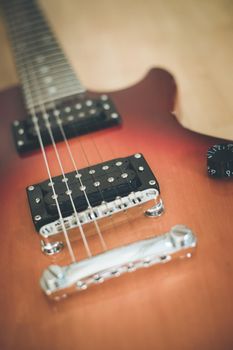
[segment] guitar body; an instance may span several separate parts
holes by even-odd
[[[59,303],[47,299],[40,290],[39,281],[42,271],[58,258],[44,256],[39,249],[39,238],[32,223],[25,188],[30,185],[48,178],[41,153],[38,151],[21,158],[17,155],[11,135],[11,124],[13,120],[26,117],[20,90],[16,87],[0,94],[0,114],[1,118],[0,139],[1,171],[0,175],[1,193],[1,243],[0,266],[1,287],[0,298],[0,346],[1,350],[20,349],[46,350],[51,349],[74,350],[105,349],[113,350],[134,349],[182,349],[229,350],[233,348],[233,283],[232,279],[233,263],[232,257],[233,239],[232,225],[233,191],[233,181],[211,179],[207,175],[205,158],[208,147],[222,141],[194,133],[181,127],[172,112],[176,93],[175,82],[168,72],[155,68],[140,82],[131,88],[109,94],[112,98],[123,120],[122,126],[93,133],[69,140],[71,148],[79,167],[89,166],[80,146],[80,142],[84,147],[90,164],[101,163],[100,155],[105,160],[142,152],[160,183],[161,193],[165,207],[165,214],[157,219],[146,218],[146,224],[156,235],[165,232],[172,226],[179,223],[191,227],[198,237],[198,248],[191,259],[179,260],[122,276],[77,294]],[[61,174],[52,147],[48,145],[47,152],[53,176]],[[145,228],[140,234],[140,227],[135,227],[135,231],[129,226],[125,233],[126,240],[133,241],[147,233]],[[64,145],[61,141],[58,146],[66,172],[73,170]]]

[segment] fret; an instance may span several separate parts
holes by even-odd
[[[30,51],[31,53],[30,55],[28,54],[21,53],[15,49],[14,50],[17,55],[18,52],[20,60],[25,60],[30,61],[39,56],[43,56],[42,55],[45,57],[47,56],[50,57],[59,56],[66,57],[60,52],[60,48],[58,46],[56,47],[48,47],[43,49],[43,55],[41,52],[41,50],[34,49]]]
[[[60,49],[55,40],[56,39],[48,38],[43,38],[43,37],[35,41],[36,40],[27,40],[27,42],[21,40],[16,38],[12,35],[12,37],[16,42],[16,44],[14,48],[17,51],[22,51],[22,47],[25,51],[25,49],[29,50],[33,52],[39,47],[39,48],[44,50],[48,48],[53,48]]]
[[[70,72],[70,71],[67,67],[67,65],[64,59],[64,58],[56,57],[58,58],[54,57],[56,58],[53,58],[52,63],[47,60],[46,63],[46,65],[50,65],[50,70],[54,71],[54,74],[58,72],[55,70],[59,69],[59,73],[65,71]],[[27,69],[28,65],[25,61],[21,61],[23,62],[20,62],[22,70],[23,69]],[[40,72],[41,67],[36,66],[35,68],[34,66],[34,71],[36,72]],[[40,56],[42,57],[44,58],[44,56]],[[37,57],[41,57],[39,56],[37,56]],[[45,62],[45,60],[42,61]],[[19,73],[20,75],[20,72]]]
[[[56,66],[57,65],[52,66],[48,66],[48,63],[46,67],[49,68],[45,71],[42,70],[43,66],[39,68],[34,68],[32,65],[29,69],[27,65],[23,66],[22,64],[21,68],[22,68],[19,73],[21,76],[26,74],[29,70],[33,68],[33,72],[39,77],[43,78],[51,74],[54,79],[57,77],[63,77],[63,78],[67,76],[73,76],[72,72],[64,65],[60,65]],[[57,67],[59,68],[59,72],[57,72]],[[75,77],[73,78],[76,80],[77,80]]]
[[[30,39],[30,38],[34,40],[40,38],[44,36],[45,37],[52,37],[52,33],[50,32],[47,29],[43,31],[38,31],[34,32],[33,30],[27,33],[25,31],[25,33],[23,37],[23,41],[26,41]],[[16,31],[16,33],[14,33],[14,39],[17,40],[22,40],[22,36],[18,36]],[[55,37],[54,40],[56,41]],[[10,30],[7,31],[10,32]]]
[[[20,28],[17,32],[18,37],[22,37],[22,35],[27,34],[30,29],[30,34],[31,32],[31,31],[40,32],[40,34],[42,29],[46,29],[47,26],[46,25],[43,21],[39,20],[36,22],[32,22],[28,21],[24,23],[20,23]],[[14,21],[14,25],[16,25],[16,23],[13,18],[12,21]]]
[[[58,87],[61,88],[62,86],[65,87],[72,85],[75,86],[75,83],[77,86],[77,81],[70,77],[65,77],[62,84],[59,78],[51,80],[52,81],[48,83],[47,84],[45,80],[41,79],[37,79],[37,81],[40,85],[40,93],[41,91],[45,91],[48,89],[52,86]],[[33,84],[34,80],[33,77],[31,77],[27,78],[25,76],[21,78],[28,82],[29,85],[32,86],[32,91],[33,89]],[[38,90],[37,88],[36,90]]]
[[[12,44],[17,68],[22,85],[27,107],[37,106],[40,99],[42,103],[52,102],[65,97],[83,93],[85,89],[77,78],[67,59],[50,29],[37,5],[36,0],[3,0],[3,6],[8,26],[8,31]]]
[[[26,86],[25,91],[28,91],[30,88],[30,91],[31,95],[41,99],[43,97],[47,102],[47,95],[50,100],[51,98],[55,92],[53,88],[53,86],[49,88],[47,93],[47,89],[43,89],[41,86],[40,90],[31,86],[30,83],[25,81],[25,83],[28,83],[29,87],[27,88]],[[66,85],[65,81],[59,92],[60,95],[60,92],[63,96],[68,90],[70,91],[74,91],[76,87],[77,84],[76,83],[68,82]]]

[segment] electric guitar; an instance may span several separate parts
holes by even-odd
[[[0,93],[0,152],[1,214],[2,240],[1,244],[0,349],[202,349],[214,349],[229,350],[233,348],[232,217],[233,195],[233,143],[198,134],[183,128],[176,119],[177,88],[173,75],[162,69],[152,69],[141,82],[125,90],[102,94],[86,91],[71,67],[35,0],[1,1],[21,85]]]

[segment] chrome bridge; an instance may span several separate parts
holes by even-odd
[[[175,258],[191,257],[192,252],[196,246],[197,240],[192,230],[183,225],[173,226],[170,231],[162,235],[139,241],[117,248],[105,252],[78,262],[65,266],[51,265],[43,273],[40,282],[42,288],[46,295],[56,300],[59,300],[76,291],[81,291],[92,285],[98,284],[113,277],[117,277],[126,272],[131,272],[138,269],[161,263],[167,262]]]
[[[145,210],[145,215],[150,216],[160,216],[163,212],[164,209],[162,200],[160,198],[158,190],[154,189],[148,189],[143,191],[139,191],[135,193],[131,193],[125,197],[120,197],[113,201],[109,202],[102,203],[101,205],[91,208],[86,209],[80,213],[74,214],[64,218],[64,223],[67,230],[71,229],[93,222],[93,221],[105,218],[111,215],[119,213],[123,211],[128,210],[136,206],[144,204],[148,202],[153,201],[153,206]],[[62,232],[62,225],[60,219],[59,219],[51,223],[42,226],[39,232],[42,237],[46,239],[54,235],[56,235]]]

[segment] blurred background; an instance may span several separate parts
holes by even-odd
[[[184,126],[203,133],[233,140],[233,71],[232,67],[233,59],[233,0],[94,0],[39,0],[41,5],[59,40],[82,82],[89,90],[105,91],[122,89],[136,83],[153,67],[163,67],[173,74],[177,82],[179,94],[178,105],[178,118]],[[0,18],[0,40],[1,44],[0,67],[0,91],[19,82],[17,78],[2,18]]]

